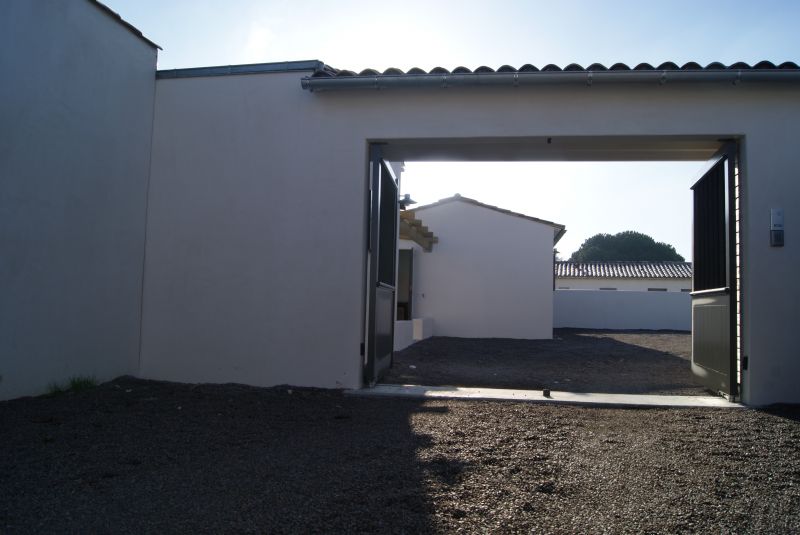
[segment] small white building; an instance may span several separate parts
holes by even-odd
[[[690,262],[652,262],[646,261],[588,262],[557,261],[555,264],[556,290],[572,290],[576,289],[587,290],[648,291],[673,292],[690,292],[692,287],[692,270]]]
[[[398,299],[398,319],[425,318],[437,336],[488,338],[552,339],[553,317],[553,247],[565,232],[563,225],[502,209],[457,195],[408,211],[435,235],[435,242],[429,253],[419,244],[407,239],[399,240]],[[398,334],[406,328],[401,321],[397,330]]]

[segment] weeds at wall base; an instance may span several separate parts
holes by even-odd
[[[85,391],[97,386],[97,380],[92,376],[75,376],[68,379],[66,383],[52,382],[47,386],[47,396],[57,396],[72,392],[72,393]]]

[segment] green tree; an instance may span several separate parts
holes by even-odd
[[[575,253],[570,257],[570,261],[577,262],[608,261],[684,261],[683,257],[677,253],[673,246],[662,242],[657,242],[650,236],[634,231],[624,231],[614,235],[608,234],[598,234],[587,239]]]

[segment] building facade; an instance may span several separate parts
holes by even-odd
[[[400,250],[412,251],[413,263],[410,304],[412,317],[432,319],[435,335],[458,337],[544,339],[552,338],[553,316],[552,267],[554,246],[566,230],[563,225],[512,212],[471,199],[457,195],[410,211],[436,236],[437,241],[430,252],[425,252],[418,244],[401,239]],[[407,277],[401,268],[398,286],[400,292],[405,291]]]
[[[366,339],[370,145],[378,143],[388,161],[437,160],[485,161],[710,160],[726,145],[735,145],[735,169],[726,178],[737,182],[735,259],[736,377],[745,403],[800,402],[800,365],[794,338],[800,291],[800,247],[792,237],[792,215],[800,206],[795,141],[800,133],[800,68],[795,64],[640,66],[492,69],[354,73],[333,69],[318,60],[155,72],[156,49],[93,2],[34,2],[11,0],[0,5],[0,20],[14,20],[0,36],[3,73],[15,73],[2,88],[0,183],[3,298],[0,303],[0,397],[35,393],[68,374],[93,374],[102,379],[126,373],[162,380],[353,388],[364,385],[363,345]],[[770,240],[770,214],[785,211],[785,240]]]

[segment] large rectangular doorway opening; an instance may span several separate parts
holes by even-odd
[[[393,350],[383,368],[364,382],[440,386],[546,389],[580,392],[691,395],[721,394],[735,400],[741,388],[741,249],[738,228],[741,189],[737,142],[724,138],[674,138],[559,138],[496,140],[400,140],[381,143],[380,154],[397,179],[399,209],[394,228],[399,241],[395,256]],[[591,261],[583,254],[596,236],[623,236],[637,240],[639,233],[671,247],[679,256],[667,259],[607,257]],[[705,273],[723,273],[711,283]],[[370,360],[368,339],[365,364]]]

